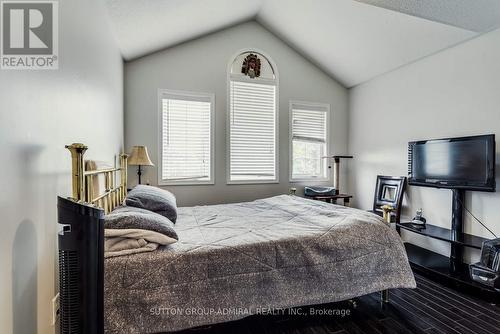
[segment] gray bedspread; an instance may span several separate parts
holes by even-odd
[[[401,240],[395,231],[391,229],[376,215],[359,210],[287,195],[282,195],[252,202],[179,208],[179,216],[175,228],[180,241],[152,252],[105,259],[105,327],[107,333],[152,333],[172,331],[242,318],[269,308],[283,308],[339,301],[390,288],[411,288],[416,286]]]

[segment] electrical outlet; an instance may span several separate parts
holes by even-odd
[[[56,323],[59,316],[60,311],[60,307],[59,292],[52,300],[52,325],[53,327]]]

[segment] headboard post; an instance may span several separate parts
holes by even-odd
[[[120,179],[121,185],[122,193],[120,197],[120,201],[124,200],[126,195],[127,195],[128,169],[128,154],[123,153],[121,154],[120,155],[120,159],[121,177],[121,181]]]
[[[88,148],[84,144],[78,143],[64,146],[71,152],[72,160],[72,200],[79,202],[83,202],[91,204],[104,210],[106,214],[110,212],[115,208],[123,203],[127,194],[127,164],[128,154],[119,154],[119,167],[117,167],[116,156],[114,157],[115,163],[113,168],[106,168],[86,171],[85,168],[84,154]],[[96,195],[94,191],[93,181],[97,181],[97,187],[99,187],[99,181],[98,177],[101,177],[105,187],[104,192],[100,192]],[[118,186],[116,180],[118,173],[120,173],[120,182]]]
[[[81,201],[85,201],[84,173],[84,159],[83,157],[88,147],[81,143],[72,143],[74,144],[64,146],[71,152],[72,160],[72,196],[74,200]]]

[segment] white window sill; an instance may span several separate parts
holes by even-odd
[[[279,184],[279,180],[238,180],[230,181],[232,180],[227,180],[226,184],[229,185],[243,185],[262,184]]]
[[[296,183],[313,182],[330,182],[330,179],[328,178],[320,178],[322,179],[316,178],[306,178],[302,179],[289,179],[289,182],[292,183]]]
[[[179,186],[186,185],[184,186],[203,185],[214,185],[216,181],[212,180],[210,181],[183,181],[185,182],[179,181],[160,181],[158,182],[158,186]]]

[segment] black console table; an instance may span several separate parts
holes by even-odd
[[[307,196],[307,195],[304,197],[316,200],[325,201],[325,202],[334,204],[338,201],[336,200],[342,199],[343,201],[343,205],[346,206],[350,206],[350,200],[353,196],[352,195],[342,194],[338,194],[334,195],[325,195]]]
[[[413,269],[425,275],[429,276],[433,279],[447,285],[458,289],[461,291],[468,292],[490,302],[500,303],[500,293],[484,285],[479,284],[471,279],[469,274],[468,265],[463,263],[460,259],[444,256],[413,244],[409,243],[405,243],[405,247],[407,252],[409,261]],[[424,230],[411,223],[398,223],[395,227],[432,238],[448,242],[452,245],[452,248],[458,248],[461,255],[462,247],[467,247],[480,250],[483,242],[489,239],[487,239],[465,233],[461,233],[460,237],[456,239],[456,235],[452,230],[428,224]]]

